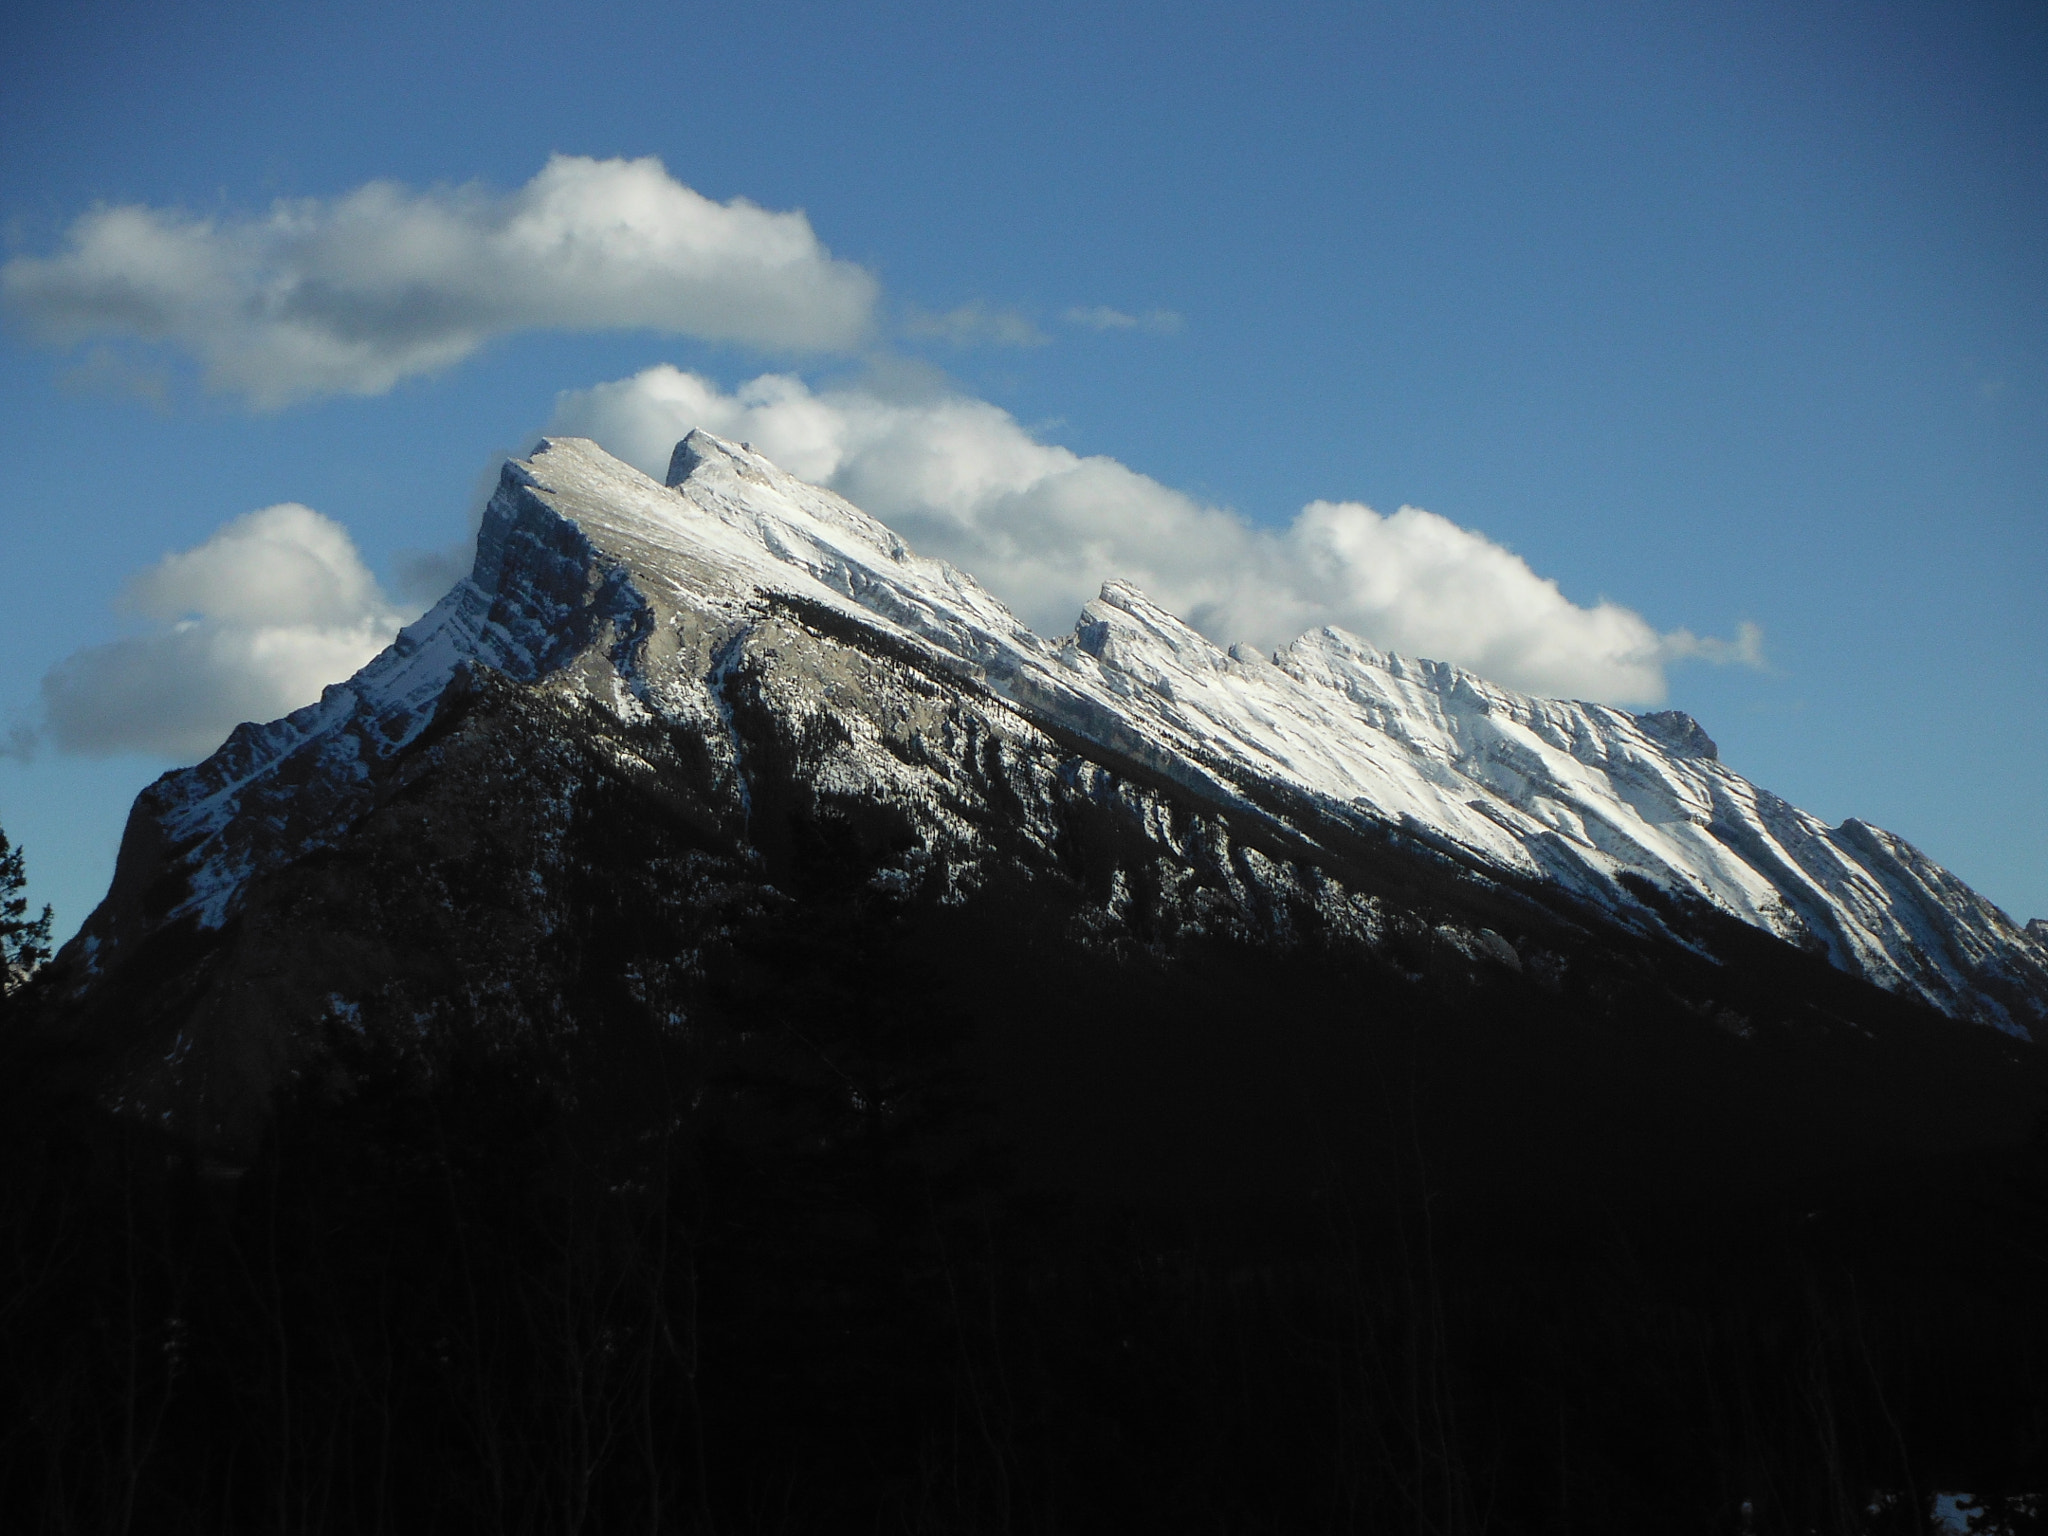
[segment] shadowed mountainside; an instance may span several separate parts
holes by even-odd
[[[359,680],[144,796],[108,903],[8,1020],[4,1496],[59,1529],[828,1530],[1916,1531],[1935,1488],[2024,1493],[2048,1456],[2048,1172],[2040,1048],[1885,987],[1707,897],[1626,867],[1574,888],[1413,821],[1339,813],[1314,785],[1101,716],[1116,675],[1092,650],[1067,682],[984,595],[825,506],[884,566],[824,567],[780,523],[706,518],[686,563],[652,554],[660,526],[583,505],[541,457],[509,471],[470,581]],[[766,547],[788,568],[833,576],[762,585]]]

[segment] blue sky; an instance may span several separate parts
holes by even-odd
[[[484,476],[550,425],[618,424],[672,366],[720,423],[794,430],[742,387],[767,374],[844,431],[934,432],[941,417],[1039,478],[956,518],[884,478],[880,450],[817,460],[929,538],[1040,536],[1045,486],[1098,487],[1175,530],[1172,556],[1110,529],[1104,547],[1242,639],[1329,602],[1339,620],[1482,659],[1603,614],[1658,647],[1644,663],[1750,778],[1833,821],[1852,814],[1902,833],[2022,919],[2048,912],[2048,14],[2035,4],[1295,5],[1278,14],[1212,6],[605,6],[85,6],[17,20],[0,95],[0,226],[14,281],[0,353],[11,469],[0,524],[0,818],[68,932],[103,891],[128,802],[175,754],[51,717],[46,674],[101,688],[123,638],[161,662],[199,566],[158,564],[173,551],[257,548],[304,558],[329,525],[286,513],[221,544],[222,524],[288,502],[340,525],[380,589],[322,635],[396,615],[466,534]],[[274,349],[205,379],[221,311],[199,303],[155,342],[76,272],[80,219],[126,207],[194,237],[229,305],[247,300],[236,252],[291,267],[261,233],[282,198],[339,250],[366,183],[460,232],[515,213],[557,154],[606,197],[620,185],[602,162],[657,157],[674,184],[808,220],[799,296],[748,288],[723,331],[684,287],[597,307],[506,279],[442,366],[311,374]],[[1508,570],[1441,641],[1415,588],[1371,600],[1302,582],[1287,529],[1313,501],[1437,513],[1464,566]],[[437,336],[429,310],[477,298],[445,282],[425,299],[337,320],[415,360]],[[1063,602],[1065,573],[989,553],[991,583],[1022,607]],[[1376,520],[1345,511],[1382,571],[1410,572],[1425,524]],[[277,585],[200,623],[271,637],[299,590]],[[1266,587],[1224,590],[1200,562],[1271,561]],[[1507,680],[1608,686],[1598,661]]]

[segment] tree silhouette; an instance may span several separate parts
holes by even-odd
[[[4,831],[0,829],[0,996],[11,994],[22,985],[49,956],[49,937],[53,915],[46,904],[37,918],[29,919],[27,898],[22,894],[25,882],[23,851],[11,847]]]

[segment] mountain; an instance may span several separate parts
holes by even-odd
[[[789,477],[752,450],[697,431],[678,446],[664,487],[582,440],[551,440],[507,468],[482,524],[474,573],[357,675],[282,721],[241,727],[210,760],[152,785],[135,807],[111,893],[58,962],[62,994],[73,1004],[121,987],[138,956],[204,950],[259,903],[266,883],[391,817],[458,752],[459,720],[480,696],[521,689],[525,708],[574,715],[603,741],[599,774],[646,782],[682,770],[696,816],[757,864],[777,832],[755,817],[749,721],[795,748],[815,797],[891,819],[897,844],[870,872],[875,889],[967,902],[1015,839],[1049,869],[1071,802],[1124,810],[1161,869],[1150,892],[1117,882],[1089,912],[1103,943],[1163,924],[1198,931],[1296,902],[1318,922],[1372,944],[1399,912],[1338,872],[1360,860],[1463,888],[1463,899],[1712,951],[1698,925],[1728,916],[1896,993],[2025,1040],[2048,1019],[2048,945],[1900,839],[1856,819],[1834,829],[1741,778],[1691,717],[1521,696],[1446,664],[1390,656],[1335,628],[1307,634],[1273,657],[1219,648],[1124,583],[1110,582],[1065,638],[1037,637],[965,573],[923,557],[839,496]],[[305,999],[266,1015],[260,987],[202,1004],[234,1021],[181,1027],[124,1074],[132,1100],[161,1115],[225,1031],[242,1041],[232,1075],[253,1092],[288,1057]],[[538,932],[550,925],[553,842],[577,810],[578,784],[564,782],[531,841],[533,890],[505,897]],[[1437,932],[1476,962],[1520,969],[1567,964],[1467,915]],[[1208,818],[1195,833],[1150,785]]]
[[[438,1529],[1688,1531],[1918,1530],[1935,1487],[2009,1491],[2022,1514],[2047,1462],[2048,1274],[2048,947],[1904,843],[1858,821],[1831,828],[1744,781],[1689,717],[1532,698],[1325,629],[1271,657],[1223,650],[1117,582],[1052,640],[843,500],[701,431],[678,445],[666,486],[574,439],[508,464],[482,523],[474,572],[355,677],[139,797],[108,896],[0,1033],[0,1262],[23,1310],[0,1344],[0,1503],[165,1529],[430,1526]]]

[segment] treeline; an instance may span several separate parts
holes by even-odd
[[[347,1095],[307,1085],[247,1167],[232,1169],[38,1089],[33,1064],[13,1063],[0,1207],[0,1504],[17,1532],[1628,1532],[1922,1532],[1938,1488],[1986,1494],[1977,1530],[2039,1532],[2038,1479],[2048,1426],[2048,1156],[2042,1152],[1863,1189],[1814,1222],[1795,1209],[1532,1213],[1523,1223],[1440,1221],[1426,1155],[1383,1179],[1239,1201],[1124,1201],[1034,1187],[998,1149],[952,1046],[967,1021],[902,1010],[900,971],[847,950],[844,971],[762,963],[735,991],[767,1028],[676,1037],[657,1116],[619,1117],[507,1060],[461,1059],[425,1088],[360,1046]]]

